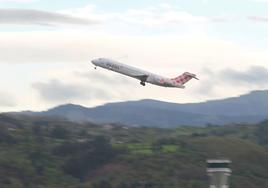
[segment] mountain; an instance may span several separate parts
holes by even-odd
[[[87,108],[79,105],[69,104],[59,106],[43,112],[31,113],[32,115],[47,116],[56,116],[63,117],[75,122],[85,122],[87,121],[99,123],[120,123],[133,126],[166,127],[174,127],[180,125],[189,125],[202,126],[208,124],[214,124],[221,125],[233,123],[255,123],[268,118],[268,90],[266,91],[254,91],[248,94],[242,95],[238,97],[229,98],[221,100],[205,101],[207,102],[182,104],[172,103],[147,99],[146,100],[111,103],[105,105],[92,108]]]

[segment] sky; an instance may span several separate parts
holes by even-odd
[[[73,103],[91,107],[113,102],[146,99],[152,99],[177,103],[191,103],[237,96],[255,90],[268,90],[268,0],[138,0],[134,1],[126,0],[56,0],[0,0],[0,111],[45,110],[54,106],[67,103]],[[148,84],[144,88],[140,85],[138,80],[126,77],[119,74],[102,69],[95,70],[90,61],[99,57],[109,58],[168,77],[173,78],[187,71],[197,74],[201,81],[194,80],[186,84],[186,89],[164,88]]]

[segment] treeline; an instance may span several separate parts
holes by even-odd
[[[80,124],[72,123],[62,119],[8,115],[0,115],[0,188],[109,188],[174,188],[181,187],[185,188],[208,187],[208,181],[205,162],[207,158],[216,157],[225,157],[234,161],[232,166],[233,172],[231,183],[233,188],[263,188],[268,187],[268,156],[267,150],[268,142],[267,136],[268,132],[268,121],[255,125],[232,125],[221,127],[210,125],[204,128],[180,127],[173,129],[141,128],[131,128],[120,125],[97,125],[90,123]]]

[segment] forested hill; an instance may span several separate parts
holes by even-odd
[[[268,188],[268,141],[267,137],[268,131],[268,121],[255,125],[242,125],[218,127],[210,126],[202,128],[192,127],[181,127],[169,129],[126,127],[121,125],[111,124],[96,125],[91,123],[78,124],[60,119],[0,115],[0,188],[150,188],[176,188],[180,187],[189,188],[208,188],[208,179],[206,175],[206,159],[216,157],[232,159],[232,167],[231,188]]]

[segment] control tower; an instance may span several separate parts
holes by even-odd
[[[210,181],[210,188],[229,188],[229,184],[228,179],[232,172],[229,166],[231,162],[230,160],[222,159],[221,160],[217,159],[212,159],[214,160],[207,160],[207,171]]]

